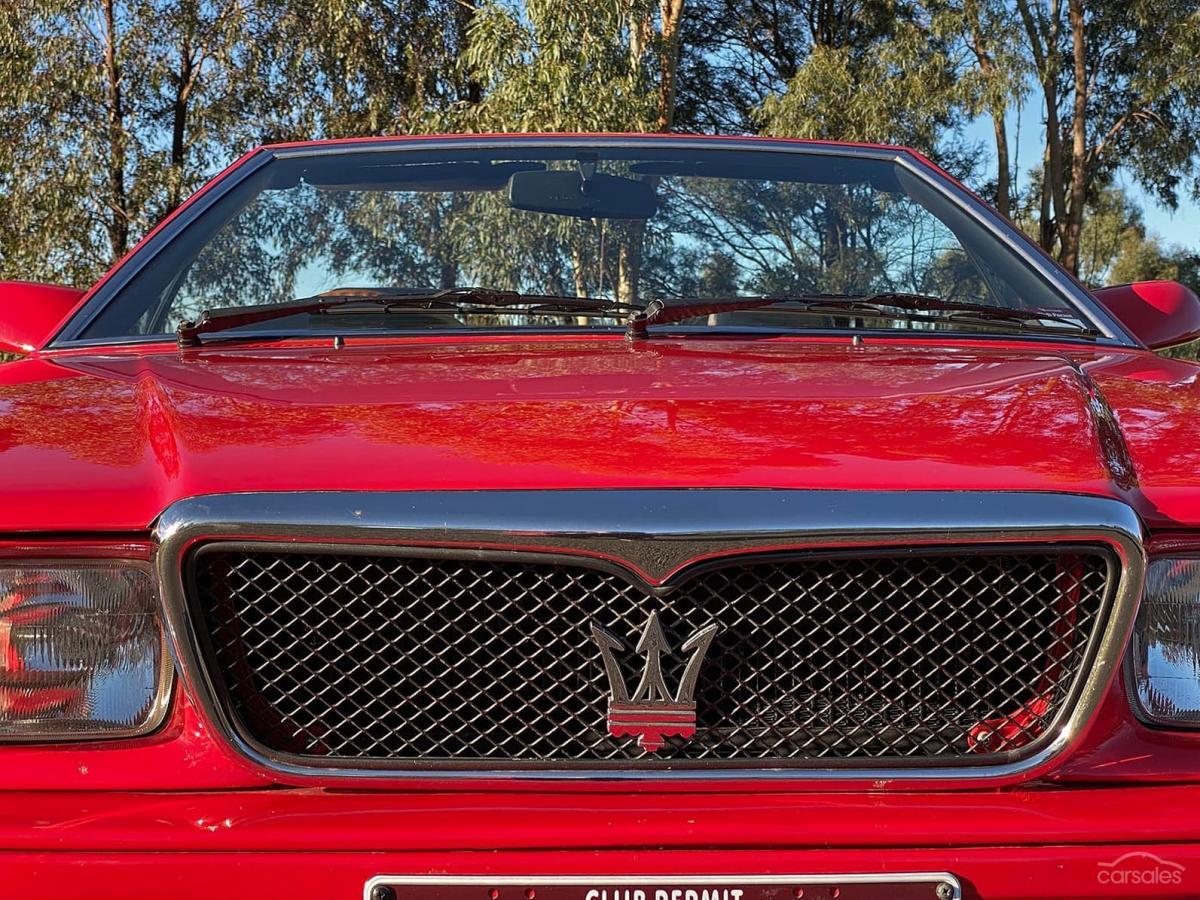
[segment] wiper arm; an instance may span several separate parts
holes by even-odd
[[[635,315],[642,307],[600,298],[533,294],[476,287],[459,287],[417,294],[367,292],[318,295],[282,303],[221,308],[206,310],[196,321],[182,323],[176,331],[180,348],[201,346],[200,336],[297,315],[330,313],[341,308],[367,305],[377,307],[384,313],[393,308],[468,310],[485,310],[499,309],[505,312],[535,315],[541,313],[610,313],[614,315]]]
[[[1000,321],[1033,322],[1049,321],[1086,331],[1086,326],[1053,310],[1035,309],[1024,310],[963,301],[947,300],[939,297],[905,292],[881,292],[860,297],[830,298],[920,312],[939,311],[973,313],[983,318]]]
[[[854,315],[901,318],[908,321],[1007,322],[1026,331],[1060,334],[1069,329],[1071,333],[1087,336],[1100,336],[1098,332],[1055,312],[1043,310],[1018,310],[967,302],[952,301],[925,295],[900,292],[881,292],[857,296],[834,294],[774,295],[738,297],[695,302],[668,303],[661,299],[651,300],[644,309],[633,313],[627,321],[627,336],[631,339],[646,339],[650,326],[671,324],[698,317],[793,303],[789,312],[801,315]]]

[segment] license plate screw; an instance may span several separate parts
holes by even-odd
[[[952,884],[945,882],[940,882],[935,889],[935,893],[938,900],[950,900],[954,895],[954,890]]]
[[[393,888],[386,885],[377,885],[372,888],[370,896],[370,900],[396,900],[396,894]]]

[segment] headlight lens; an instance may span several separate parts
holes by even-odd
[[[1151,562],[1133,639],[1131,664],[1136,703],[1143,718],[1153,723],[1179,727],[1200,728],[1200,559],[1159,559]]]
[[[22,565],[0,562],[0,739],[59,739],[132,736],[157,727],[164,714],[172,674],[157,600],[149,571],[136,563],[110,562]]]

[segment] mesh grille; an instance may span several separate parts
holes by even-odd
[[[679,683],[687,659],[680,646],[696,631],[715,622],[719,630],[705,657],[695,690],[697,729],[691,740],[670,739],[658,758],[711,761],[970,759],[1029,746],[1060,717],[1100,616],[1109,579],[1106,558],[1095,553],[932,553],[926,555],[740,559],[682,574],[660,597],[614,573],[574,564],[224,549],[217,544],[192,557],[192,604],[207,630],[210,669],[232,717],[247,735],[273,751],[309,757],[371,760],[616,761],[645,758],[633,739],[610,737],[605,723],[609,684],[589,626],[600,624],[631,649],[615,654],[630,691],[639,682],[646,659],[632,651],[651,611],[657,611],[669,645],[661,666],[670,690]]]

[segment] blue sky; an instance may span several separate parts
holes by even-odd
[[[1177,210],[1173,211],[1147,196],[1128,173],[1119,173],[1117,182],[1142,208],[1147,229],[1161,238],[1167,246],[1180,246],[1200,251],[1200,203],[1183,191]],[[1011,110],[1007,121],[1011,152],[1019,162],[1019,179],[1022,186],[1028,183],[1028,171],[1038,163],[1043,146],[1042,136],[1044,131],[1041,103],[1027,102],[1020,112]],[[990,151],[995,147],[991,119],[979,118],[966,127],[966,136],[970,141],[979,143]],[[994,166],[994,153],[988,156]]]

